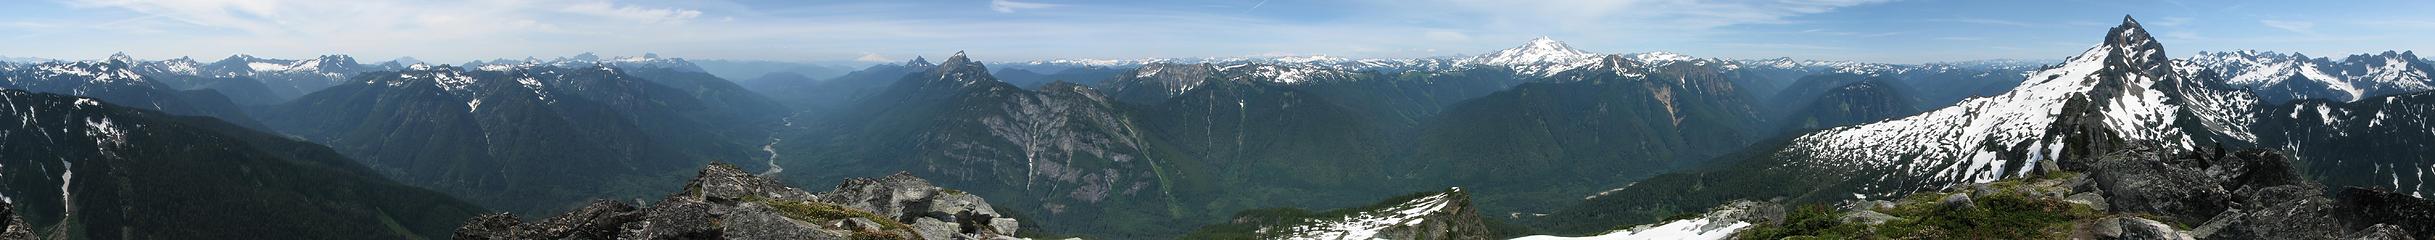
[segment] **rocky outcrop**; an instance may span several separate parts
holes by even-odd
[[[0,202],[0,215],[5,215],[5,219],[4,228],[0,228],[0,240],[26,240],[37,239],[31,227],[21,217],[16,214],[13,204],[4,202]]]
[[[471,219],[456,232],[455,239],[929,239],[1006,239],[1016,231],[1018,222],[996,212],[986,201],[977,196],[931,185],[928,181],[901,173],[878,179],[849,179],[830,192],[814,194],[757,176],[727,164],[711,164],[680,191],[644,208],[615,201],[595,201],[584,207],[542,221],[526,223],[509,214],[491,214]]]
[[[2125,148],[2074,161],[2061,172],[1963,186],[1930,195],[1909,197],[1897,205],[1857,200],[1835,215],[1840,226],[1815,226],[1817,221],[1768,222],[1741,237],[1774,238],[1786,236],[1846,236],[1857,234],[1891,238],[1949,238],[2002,232],[2041,231],[2012,237],[2094,239],[2427,239],[2435,230],[2435,201],[2382,190],[2351,187],[2330,198],[2319,184],[2301,175],[2283,155],[2267,150],[2227,150],[2219,148],[2200,148],[2179,153],[2144,144],[2129,144]],[[1921,222],[1991,217],[1983,220],[2018,221],[2046,221],[2035,225],[1940,225]],[[2070,226],[2060,229],[2034,226]]]
[[[2187,230],[2192,237],[2211,239],[2318,239],[2347,236],[2366,238],[2397,236],[2424,239],[2435,235],[2435,201],[2373,189],[2348,187],[2335,197],[2326,196],[2322,186],[2301,176],[2290,160],[2276,152],[2264,150],[2244,150],[2204,149],[2182,154],[2163,154],[2163,150],[2135,147],[2094,159],[2084,171],[2091,174],[2093,184],[2082,189],[2102,196],[2087,199],[2101,199],[2113,212],[2147,214],[2166,217],[2160,220],[2193,227]]]

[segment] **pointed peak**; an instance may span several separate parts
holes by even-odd
[[[916,56],[915,58],[911,60],[906,63],[907,66],[929,66],[934,65],[925,58],[920,56]]]
[[[2104,47],[2130,58],[2136,58],[2135,63],[2169,63],[2161,43],[2151,36],[2149,32],[2142,27],[2133,19],[2126,16],[2123,24],[2109,30],[2104,41]]]
[[[108,57],[108,61],[112,62],[125,63],[134,63],[137,61],[135,59],[123,52],[114,53]]]
[[[971,62],[966,55],[964,51],[958,51],[952,55],[947,59],[940,64],[945,65],[950,65],[962,63],[969,63]]]

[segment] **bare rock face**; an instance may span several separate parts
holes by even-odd
[[[1017,221],[998,213],[983,198],[964,192],[936,187],[924,180],[902,172],[878,179],[847,179],[834,190],[820,195],[819,201],[834,203],[841,207],[874,213],[883,216],[895,216],[894,220],[910,224],[928,239],[950,239],[944,237],[970,235],[982,236],[995,235],[1009,235],[1017,230]]]
[[[37,239],[32,231],[33,229],[20,217],[15,213],[13,205],[8,203],[0,203],[0,215],[5,215],[5,223],[5,228],[0,230],[0,240],[26,240]]]
[[[2188,237],[2211,239],[2317,239],[2332,236],[2398,236],[2424,238],[2435,232],[2428,227],[2435,219],[2435,201],[2361,188],[2349,188],[2336,198],[2327,196],[2323,187],[2300,176],[2285,157],[2272,151],[2207,149],[2182,154],[2164,154],[2154,150],[2133,149],[2095,159],[2088,170],[2102,198],[2092,197],[2082,201],[2106,202],[2114,212],[2152,214],[2167,218],[2153,219],[2191,227]],[[2133,224],[2124,221],[2125,230]],[[2138,235],[2125,232],[2127,238]]]
[[[454,239],[935,239],[1007,239],[1016,231],[1018,222],[997,213],[980,197],[931,185],[927,181],[902,173],[879,179],[850,179],[830,193],[814,194],[751,174],[728,164],[714,164],[706,168],[680,191],[644,208],[613,201],[595,201],[589,205],[543,221],[526,223],[509,214],[490,214],[471,219],[455,233]]]

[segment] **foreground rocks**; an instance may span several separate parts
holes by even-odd
[[[877,179],[849,179],[830,192],[815,194],[784,185],[770,179],[758,177],[728,164],[713,164],[703,170],[680,191],[644,208],[621,202],[603,200],[542,221],[524,222],[509,214],[490,214],[471,219],[455,233],[454,239],[922,239],[933,240],[960,239],[1010,239],[1019,222],[998,213],[980,197],[958,191],[940,188],[904,172]]]
[[[0,202],[0,215],[5,215],[5,218],[0,220],[5,220],[4,227],[0,227],[0,240],[24,240],[37,239],[31,227],[20,217],[16,214],[13,204],[4,202]]]
[[[2303,176],[2282,155],[2266,150],[2233,151],[2209,148],[2181,153],[2151,147],[2129,146],[2124,149],[2079,159],[2063,160],[2059,172],[1958,187],[1940,192],[1921,192],[1892,205],[1879,201],[1852,201],[1832,214],[1796,214],[1781,222],[1754,221],[1762,225],[1735,237],[1769,239],[1791,236],[1910,238],[2225,239],[2435,239],[2435,201],[2377,189],[2348,187],[2334,194]],[[1833,225],[1810,219],[1835,216]]]

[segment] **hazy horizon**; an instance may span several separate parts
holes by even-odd
[[[782,1],[612,1],[578,0],[471,1],[388,1],[184,0],[172,1],[68,0],[0,3],[0,34],[21,43],[0,47],[0,56],[60,59],[98,59],[120,51],[145,60],[184,57],[213,60],[236,54],[292,59],[343,53],[371,63],[407,56],[440,64],[492,59],[550,58],[594,51],[604,56],[656,54],[680,58],[857,64],[900,62],[916,56],[938,57],[967,50],[979,61],[1008,62],[1053,59],[1125,59],[1328,55],[1349,58],[1405,58],[1478,54],[1514,46],[1536,37],[1550,37],[1598,53],[1676,52],[1701,57],[1736,59],[1792,58],[1890,63],[1913,63],[2002,59],[2053,60],[2087,48],[2087,37],[2127,14],[2140,18],[2183,58],[2202,51],[2262,50],[2326,56],[2428,49],[2435,32],[2435,17],[2409,12],[2435,3],[2412,1],[2349,2],[2337,4],[2274,1],[2186,2],[2167,0],[2123,2],[2102,1],[2018,2],[1847,0],[1761,1],[1569,1],[1523,2],[1448,0],[1412,1],[1202,1],[1158,2],[1029,0],[788,2]]]

